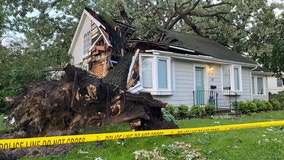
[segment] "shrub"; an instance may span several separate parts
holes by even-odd
[[[279,101],[281,104],[284,103],[284,91],[281,91],[276,94],[272,94],[268,95],[271,97],[269,97],[271,101]]]
[[[259,101],[254,101],[255,105],[256,103],[257,110],[258,112],[262,111],[266,111],[267,108],[265,102],[263,101],[261,101],[257,100]]]
[[[266,111],[270,111],[273,110],[273,107],[270,102],[266,101],[265,103],[266,107]]]
[[[276,101],[272,101],[271,104],[273,108],[273,110],[280,110],[281,109],[281,105],[280,102],[275,100]]]
[[[215,115],[216,113],[216,106],[214,105],[207,105],[203,108],[205,108],[205,111],[206,115]]]
[[[251,101],[245,103],[247,103],[247,106],[250,112],[256,112],[257,111],[257,107],[255,103]]]
[[[176,110],[175,112],[176,108],[176,107],[172,105],[169,105],[165,108],[170,114],[175,115],[175,114]]]
[[[284,102],[280,104],[280,109],[283,110],[284,110]]]
[[[243,114],[246,114],[250,112],[250,110],[247,103],[242,101],[241,101],[237,103],[237,111]]]
[[[178,118],[183,119],[187,118],[189,114],[189,110],[187,105],[182,104],[178,106],[177,105],[177,110],[176,114]]]
[[[191,114],[189,115],[196,116],[201,116],[205,115],[205,108],[202,107],[198,105],[194,105],[196,106],[192,106],[189,113]]]
[[[170,113],[170,112],[165,109],[162,109],[163,116],[165,120],[171,122],[176,123],[175,120],[175,119],[174,115]]]

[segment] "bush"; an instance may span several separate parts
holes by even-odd
[[[162,109],[163,116],[165,120],[171,122],[176,123],[175,120],[175,118],[173,114],[171,114],[168,110],[164,109]]]
[[[175,112],[176,108],[176,107],[172,105],[169,105],[165,108],[170,114],[175,115],[176,111]]]
[[[259,101],[254,101],[255,105],[256,103],[257,110],[258,112],[262,111],[266,111],[267,109],[266,105],[264,101],[261,101],[257,100]]]
[[[266,101],[265,103],[266,107],[266,111],[270,111],[273,110],[273,107],[270,102]]]
[[[271,104],[273,108],[273,110],[280,110],[281,109],[281,105],[279,101],[272,101]]]
[[[284,91],[281,91],[276,94],[272,94],[268,95],[271,96],[268,98],[272,101],[279,101],[282,105],[284,102]]]
[[[203,108],[205,108],[205,111],[206,115],[215,115],[216,113],[216,106],[214,105],[207,105]]]
[[[245,103],[247,103],[247,106],[250,112],[256,112],[257,111],[257,107],[255,103],[251,101]]]
[[[176,114],[178,118],[183,119],[187,118],[189,114],[189,110],[187,105],[182,104],[178,106],[177,105],[177,110]]]
[[[197,117],[205,115],[205,108],[202,107],[198,105],[194,105],[196,106],[192,106],[189,113],[191,116],[199,116]]]
[[[284,110],[284,103],[281,103],[280,105],[280,109],[283,110]]]
[[[237,111],[243,114],[246,114],[250,112],[250,110],[247,103],[242,101],[241,101],[237,103]]]

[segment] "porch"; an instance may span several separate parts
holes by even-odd
[[[193,104],[196,105],[202,105],[202,106],[210,104],[211,105],[215,105],[218,111],[219,110],[230,110],[234,109],[234,105],[237,103],[239,94],[236,93],[231,90],[217,90],[214,89],[210,90],[197,90],[193,91]]]

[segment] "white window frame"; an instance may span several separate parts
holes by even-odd
[[[222,90],[224,90],[224,84],[223,80],[224,76],[223,69],[225,67],[229,67],[230,75],[229,73],[230,78],[229,76],[230,80],[229,82],[230,84],[230,90],[234,91],[235,92],[242,92],[242,67],[239,65],[222,65],[222,70],[221,68],[222,75],[222,79],[221,77],[222,83]],[[235,73],[234,69],[238,69],[238,76],[239,88],[237,89],[235,85],[235,76],[234,71]]]
[[[171,76],[172,78],[171,67],[171,58],[166,56],[160,56],[158,52],[153,52],[153,54],[139,54],[139,58],[140,70],[139,68],[140,76],[140,80],[144,91],[150,92],[153,95],[172,95],[172,81]],[[150,88],[144,88],[143,85],[143,81],[142,66],[143,68],[142,62],[142,58],[145,57],[153,58],[152,63],[152,87]],[[158,61],[159,59],[166,60],[167,68],[167,88],[159,88],[158,85]]]
[[[89,49],[91,46],[91,31],[89,30],[85,32],[83,36],[83,41],[84,39],[83,44],[83,55],[88,55]]]
[[[265,78],[264,76],[253,76],[252,79],[252,83],[254,84],[251,84],[255,86],[251,88],[254,90],[252,91],[253,95],[266,95],[266,91]],[[258,81],[257,83],[258,78],[261,78],[262,80],[262,85],[263,89],[262,93],[259,93],[258,90],[259,86],[258,85]]]

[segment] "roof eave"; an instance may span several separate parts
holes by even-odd
[[[258,65],[253,63],[249,63],[234,61],[224,60],[216,58],[209,56],[198,55],[184,54],[175,53],[166,51],[156,50],[146,50],[146,52],[157,52],[162,54],[165,55],[175,58],[180,59],[184,59],[196,61],[201,62],[215,63],[220,64],[234,64],[243,66],[247,67],[251,67],[253,68],[257,66]]]

